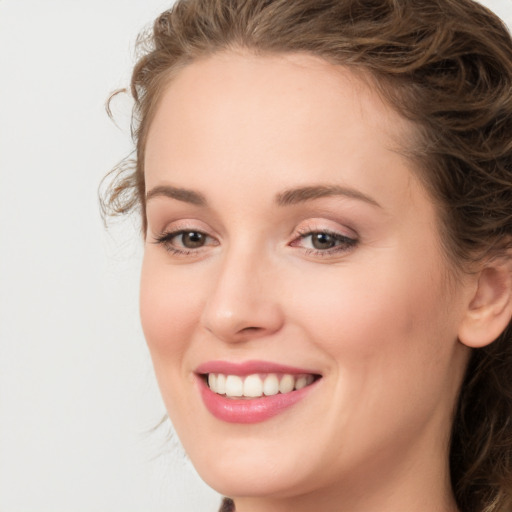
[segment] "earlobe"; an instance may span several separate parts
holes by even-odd
[[[511,262],[507,260],[497,260],[490,262],[479,272],[476,290],[470,300],[464,317],[459,328],[459,340],[464,344],[472,348],[478,348],[488,345],[498,338],[510,322],[512,315],[512,273]]]

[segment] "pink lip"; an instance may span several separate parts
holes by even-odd
[[[297,375],[298,374],[319,374],[309,369],[298,368],[279,364],[265,361],[252,360],[241,363],[235,363],[224,361],[211,361],[200,365],[196,370],[196,374],[220,373],[228,375],[236,375],[243,376],[260,373],[277,373]]]
[[[213,361],[201,365],[196,370],[199,389],[203,402],[210,413],[218,419],[230,423],[252,424],[261,422],[271,418],[285,411],[308,395],[317,385],[318,381],[304,388],[287,393],[248,399],[234,399],[212,392],[203,378],[198,374],[219,373],[242,376],[259,373],[313,374],[313,372],[303,369],[295,368],[268,362],[258,361],[250,361],[239,364],[220,361]]]

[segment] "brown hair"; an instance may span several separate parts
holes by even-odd
[[[131,92],[134,99],[133,133],[137,158],[121,165],[115,171],[103,203],[106,213],[121,214],[140,207],[144,233],[146,228],[145,211],[144,156],[146,136],[162,90],[176,72],[188,63],[216,52],[241,48],[257,53],[307,52],[324,58],[332,63],[369,73],[385,98],[399,113],[416,124],[418,135],[415,147],[409,148],[421,178],[439,207],[444,244],[451,261],[459,270],[475,259],[506,254],[512,239],[512,41],[503,23],[486,8],[471,0],[181,0],[157,18],[152,31],[138,42],[144,53],[133,70]],[[459,507],[466,512],[506,512],[512,510],[512,330],[510,326],[492,345],[473,351],[455,413],[450,454],[452,484]]]

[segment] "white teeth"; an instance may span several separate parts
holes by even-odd
[[[261,397],[263,393],[263,383],[259,376],[260,375],[251,375],[246,377],[243,385],[243,396],[248,397]]]
[[[279,389],[280,393],[286,393],[290,392],[294,389],[295,381],[292,375],[285,374],[282,378],[279,384]]]
[[[270,396],[278,394],[279,390],[279,381],[276,375],[274,374],[269,374],[265,379],[263,383],[263,392],[266,396]]]
[[[231,397],[243,396],[243,382],[240,376],[232,375],[228,375],[226,378],[225,388],[225,392],[226,396]]]
[[[258,374],[253,374],[244,378],[236,375],[212,374],[208,374],[208,385],[213,392],[230,397],[239,397],[256,398],[264,396],[271,396],[280,393],[288,393],[292,391],[301,389],[313,383],[314,379],[313,375],[296,375],[286,374],[279,376],[275,374],[262,375]]]
[[[217,375],[216,384],[216,388],[212,388],[212,389],[216,389],[217,394],[225,394],[226,392],[226,376],[223,374],[219,374]]]
[[[298,378],[295,383],[295,389],[297,390],[301,389],[307,385],[307,377],[303,376],[302,376]]]

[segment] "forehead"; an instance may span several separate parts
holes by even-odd
[[[363,187],[370,191],[376,186],[374,173],[363,173],[369,167],[382,169],[411,164],[399,153],[415,129],[382,100],[370,77],[342,66],[333,65],[318,57],[304,54],[268,55],[264,56],[241,52],[225,52],[197,61],[185,67],[174,76],[164,92],[148,133],[145,156],[146,181],[149,188],[159,181],[186,174],[190,187],[202,189],[208,174],[217,179],[221,176],[232,185],[243,177],[246,184],[252,179],[264,180],[271,174],[274,185],[283,186],[309,184],[316,174],[319,180],[331,180],[332,176],[320,176],[327,169],[345,179],[355,175]]]
[[[166,116],[171,109],[175,116],[184,115],[186,117],[201,114],[200,118],[188,119],[197,123],[207,114],[217,114],[219,121],[222,114],[229,114],[233,108],[241,123],[254,113],[262,115],[261,106],[264,110],[287,111],[287,118],[306,115],[311,121],[315,115],[324,116],[327,121],[347,110],[347,104],[351,103],[369,127],[386,131],[390,137],[399,139],[414,127],[392,109],[380,96],[373,77],[367,71],[332,64],[319,57],[308,54],[293,54],[261,55],[240,51],[219,53],[193,62],[175,73],[163,93],[150,133],[154,131],[159,118]],[[238,110],[242,102],[245,109]],[[341,112],[335,110],[336,106],[341,107]]]

